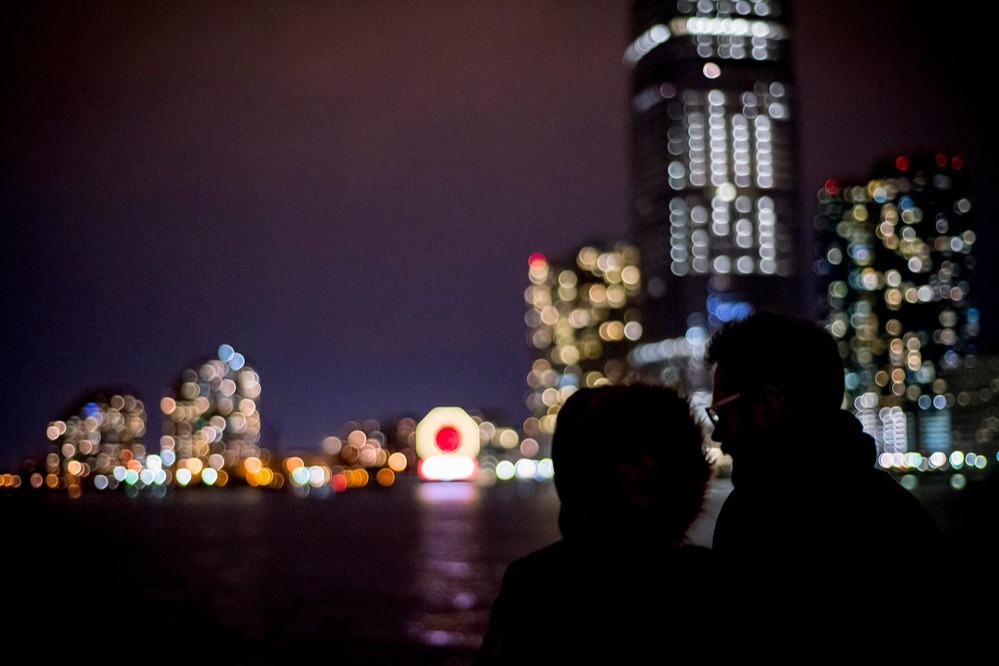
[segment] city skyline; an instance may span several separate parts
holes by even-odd
[[[4,133],[4,261],[7,273],[1,461],[39,451],[48,425],[78,395],[107,384],[132,387],[153,415],[179,370],[229,343],[261,373],[261,429],[286,449],[315,448],[347,420],[422,412],[446,404],[504,412],[512,425],[528,415],[525,380],[533,360],[525,339],[523,292],[530,254],[563,255],[594,237],[627,238],[631,181],[628,144],[629,72],[622,62],[631,20],[629,2],[476,4],[378,2],[352,8],[247,3],[238,14],[216,5],[75,5],[5,8],[7,61],[14,74]],[[965,26],[958,9],[934,9],[927,3],[842,3],[795,12],[792,34],[800,117],[801,173],[802,225],[811,225],[816,192],[828,177],[860,180],[882,156],[925,149],[962,154],[966,160],[976,230],[983,353],[996,352],[995,270],[988,262],[996,247],[993,149],[996,137],[976,83],[992,64],[979,26]],[[160,421],[150,419],[151,435],[160,435]]]

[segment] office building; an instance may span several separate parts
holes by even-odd
[[[183,486],[197,481],[209,485],[224,485],[234,473],[242,476],[245,470],[238,467],[245,459],[259,460],[261,453],[260,443],[261,419],[258,407],[261,391],[260,376],[231,345],[221,345],[216,356],[184,371],[172,394],[161,399],[161,409],[164,415],[164,428],[160,443],[163,462],[173,469],[176,482]]]
[[[700,391],[710,387],[700,356],[704,340],[723,322],[740,318],[757,309],[789,310],[800,298],[801,281],[787,279],[798,271],[797,240],[802,227],[797,199],[794,96],[790,55],[790,20],[785,3],[772,1],[680,2],[637,1],[633,7],[633,41],[624,54],[624,64],[630,68],[633,85],[631,104],[633,151],[633,241],[639,253],[643,282],[640,303],[644,335],[630,362],[641,372]]]
[[[641,317],[635,303],[641,284],[637,253],[634,247],[626,243],[618,243],[606,248],[589,245],[582,247],[567,261],[552,261],[539,252],[529,257],[529,285],[526,290],[528,341],[535,360],[527,377],[528,390],[527,403],[533,420],[523,428],[527,434],[552,434],[557,412],[568,396],[580,387],[619,382],[628,372],[627,353],[642,334]]]
[[[975,344],[979,329],[979,312],[974,306],[975,235],[964,160],[959,156],[940,153],[896,156],[875,165],[868,179],[850,183],[830,179],[819,193],[816,222],[820,247],[816,271],[820,277],[827,327],[837,339],[846,365],[847,405],[857,413],[867,431],[875,436],[882,454],[949,452],[952,448],[954,410],[983,402],[976,393],[974,399],[967,394],[968,372],[980,365]],[[979,379],[984,388],[990,382]]]

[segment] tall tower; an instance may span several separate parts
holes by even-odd
[[[624,54],[625,65],[631,68],[633,87],[631,105],[633,148],[633,240],[639,251],[643,283],[641,302],[644,332],[639,364],[656,365],[656,349],[675,350],[684,339],[695,349],[716,326],[762,308],[789,310],[796,283],[785,278],[799,270],[795,254],[798,214],[792,73],[789,49],[790,16],[780,0],[737,1],[637,0],[633,7],[633,41]],[[664,379],[702,385],[704,377],[670,376],[671,369],[687,367],[673,357],[657,369]]]

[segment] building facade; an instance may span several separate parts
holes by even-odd
[[[535,422],[524,430],[529,434],[549,435],[554,431],[555,416],[566,399],[579,388],[619,382],[628,374],[627,353],[642,334],[642,325],[635,301],[641,287],[637,253],[634,247],[626,243],[619,243],[607,248],[585,245],[566,261],[552,261],[538,252],[529,257],[529,285],[525,292],[528,343],[534,354],[534,361],[527,377],[528,391],[526,401]]]
[[[765,0],[754,2],[637,2],[633,6],[633,40],[623,58],[632,73],[633,205],[633,241],[640,255],[643,284],[640,300],[645,335],[632,363],[659,378],[703,389],[705,380],[697,354],[698,345],[719,325],[759,309],[788,310],[801,284],[786,278],[796,272],[799,264],[795,249],[800,228],[796,173],[794,98],[790,52],[790,18],[784,3]]]
[[[974,306],[975,235],[964,160],[959,156],[940,154],[900,155],[876,165],[867,181],[843,183],[830,179],[818,194],[817,226],[820,257],[815,267],[820,279],[826,326],[837,339],[846,367],[847,400],[870,434],[874,435],[882,455],[950,453],[954,448],[955,419],[966,421],[965,410],[991,400],[971,385],[980,365],[975,343],[979,330],[979,312]],[[976,426],[960,438],[967,444],[983,436]],[[978,378],[977,383],[988,389],[991,382]]]
[[[164,423],[160,446],[163,463],[172,469],[176,483],[184,486],[197,481],[207,485],[224,484],[234,475],[245,476],[244,460],[258,461],[263,453],[260,447],[261,419],[258,407],[261,390],[260,378],[257,372],[247,364],[245,358],[229,345],[221,345],[217,356],[183,372],[174,392],[161,400]]]
[[[46,486],[53,489],[65,489],[70,495],[78,496],[82,488],[113,489],[122,484],[142,486],[164,481],[165,477],[153,477],[157,468],[154,455],[148,462],[145,443],[147,416],[143,402],[128,391],[95,391],[80,401],[79,405],[63,418],[49,423],[46,433],[51,445],[44,462],[44,474],[36,473],[31,484],[36,487]],[[153,471],[141,477],[147,466],[147,462],[152,463]]]

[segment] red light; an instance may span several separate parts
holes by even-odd
[[[938,153],[935,157],[936,165],[941,168],[946,167],[948,163],[948,159],[946,155],[942,153]]]
[[[838,183],[834,179],[830,178],[825,182],[824,186],[824,190],[827,194],[831,195],[835,195],[838,193],[839,189]]]
[[[541,253],[532,253],[529,258],[528,262],[531,268],[539,267],[538,268],[543,267],[547,265],[547,261],[545,256]]]
[[[444,426],[435,433],[435,444],[440,450],[448,453],[456,451],[461,445],[459,430],[451,426]]]
[[[958,156],[952,157],[951,163],[952,167],[956,170],[961,170],[964,165],[964,159]]]
[[[906,171],[909,167],[909,162],[907,158],[903,156],[901,156],[896,159],[895,163],[897,168],[901,171]]]

